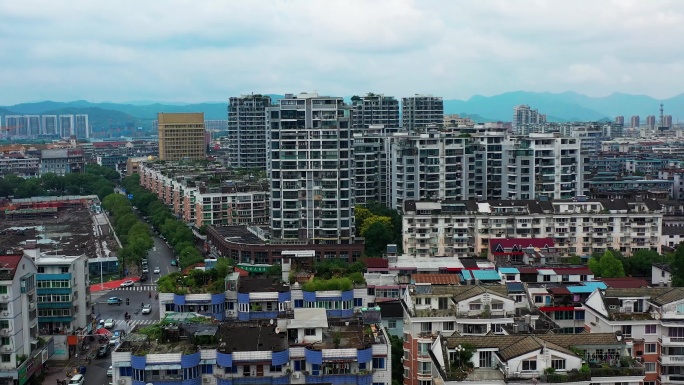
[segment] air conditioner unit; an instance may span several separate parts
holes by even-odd
[[[7,345],[5,345],[4,348],[5,351],[10,352],[13,350],[11,346]]]
[[[300,377],[300,372],[294,372],[293,374],[293,378],[295,379],[299,379]]]
[[[29,302],[29,309],[32,310],[35,308],[35,303],[31,302],[30,304]]]
[[[2,295],[2,299],[6,300],[9,299],[9,295]]]
[[[10,312],[9,314],[9,311],[3,311],[2,314],[4,316],[9,316]]]
[[[0,336],[8,336],[10,332],[10,329],[6,328],[5,329],[1,329],[0,332]]]

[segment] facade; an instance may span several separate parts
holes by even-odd
[[[442,97],[437,97],[430,95],[420,95],[416,94],[415,96],[402,98],[402,130],[414,133],[426,131],[431,128],[439,128],[443,122],[444,108]]]
[[[29,178],[38,176],[39,172],[40,158],[29,156],[25,156],[20,153],[11,153],[7,155],[0,156],[0,175],[14,174],[25,178]]]
[[[353,133],[350,122],[350,108],[341,97],[320,96],[315,94],[286,95],[277,105],[267,109],[270,144],[268,155],[268,173],[272,182],[270,202],[272,238],[277,239],[309,242],[315,244],[353,244],[355,240],[354,211],[355,201],[352,184],[354,180]]]
[[[408,254],[420,257],[448,256],[457,257],[488,254],[491,238],[554,238],[554,251],[563,256],[602,253],[611,248],[629,255],[641,249],[649,249],[660,251],[663,221],[663,214],[660,204],[652,200],[635,201],[619,200],[607,200],[587,201],[571,200],[567,201],[447,201],[440,202],[406,201],[403,212],[403,250]]]
[[[329,319],[323,309],[297,309],[292,318],[257,322],[229,322],[218,325],[204,324],[195,325],[182,323],[165,335],[188,337],[183,339],[173,338],[143,344],[143,336],[134,332],[112,353],[113,383],[132,385],[151,383],[169,383],[173,381],[196,384],[205,383],[220,385],[228,385],[239,383],[283,385],[332,383],[337,384],[374,384],[391,385],[391,355],[389,337],[377,323]]]
[[[640,126],[640,118],[637,114],[636,116],[632,116],[630,119],[630,127],[633,128],[639,128]]]
[[[354,192],[356,204],[362,205],[372,202],[376,202],[388,206],[392,195],[392,177],[390,174],[391,166],[389,153],[390,137],[383,133],[367,132],[361,133],[355,133],[353,146],[354,152]]]
[[[167,161],[180,160],[206,160],[205,130],[204,125],[204,113],[158,113],[159,153],[159,159]]]
[[[514,107],[512,123],[514,133],[519,133],[518,128],[524,125],[531,124],[541,124],[546,123],[546,114],[541,114],[535,109],[531,109],[529,105],[519,105]]]
[[[625,121],[625,120],[624,116],[616,116],[614,122],[617,124],[624,125]]]
[[[84,114],[76,114],[74,118],[74,126],[73,135],[75,135],[77,139],[89,139],[91,135],[91,132],[88,120],[88,115]]]
[[[57,119],[57,115],[43,115],[41,119],[42,119],[43,131],[43,135],[56,137],[55,136],[59,135],[59,124]]]
[[[656,127],[656,118],[654,115],[650,115],[646,117],[646,125],[647,127],[652,129]]]
[[[387,132],[394,132],[398,131],[400,126],[399,113],[399,101],[393,97],[380,94],[369,93],[365,96],[357,97],[352,97],[352,128],[356,131],[362,131],[371,128],[371,126],[383,126]]]
[[[74,115],[59,115],[58,120],[59,118],[59,136],[62,138],[69,138],[73,135],[74,131]]]
[[[83,150],[79,149],[50,149],[41,151],[40,175],[51,173],[62,176],[71,173],[81,173],[85,172],[85,163]]]
[[[238,97],[230,97],[228,105],[228,135],[229,157],[232,167],[266,169],[266,154],[270,149],[266,147],[268,142],[266,120],[266,109],[271,106],[271,100],[269,96],[255,95],[251,94]]]

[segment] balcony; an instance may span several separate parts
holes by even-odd
[[[661,345],[674,346],[684,346],[684,337],[674,337],[664,336],[659,338]]]
[[[663,355],[658,358],[662,366],[663,365],[669,365],[684,366],[684,355]]]
[[[684,384],[684,374],[672,374],[668,375],[662,374],[664,375],[660,375],[660,383],[663,384]]]

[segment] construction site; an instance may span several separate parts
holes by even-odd
[[[44,253],[59,255],[86,255],[90,258],[107,257],[118,249],[117,241],[110,230],[106,215],[102,210],[97,196],[68,196],[64,197],[41,197],[25,199],[0,200],[0,254],[15,251],[38,248]]]

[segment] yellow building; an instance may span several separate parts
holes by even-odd
[[[158,113],[159,160],[204,160],[206,156],[204,113]]]

